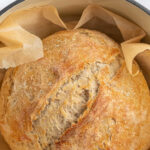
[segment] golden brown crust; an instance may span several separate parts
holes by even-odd
[[[111,64],[119,53],[119,46],[105,35],[98,32],[82,29],[78,29],[79,30],[63,31],[59,32],[47,38],[43,41],[45,57],[37,61],[23,65],[13,69],[8,70],[5,76],[0,95],[1,100],[0,107],[0,130],[12,149],[17,150],[30,150],[28,149],[37,150],[42,150],[42,149],[38,141],[38,135],[33,132],[33,122],[38,118],[40,113],[46,107],[48,102],[46,100],[49,96],[54,94],[60,86],[65,80],[83,69],[86,64],[90,64],[93,62],[99,61],[104,64]],[[120,65],[121,67],[118,72],[112,79],[105,80],[109,73],[106,69],[101,72],[101,77],[98,79],[100,83],[100,89],[97,98],[90,104],[88,106],[89,111],[85,111],[84,115],[79,120],[77,124],[72,125],[72,127],[67,130],[56,145],[53,145],[53,149],[70,150],[82,149],[97,150],[101,149],[108,150],[110,149],[115,150],[146,150],[150,144],[150,98],[149,91],[143,76],[141,72],[137,77],[133,77],[129,74],[123,61]],[[43,134],[41,126],[41,135]]]
[[[89,114],[82,120],[78,124],[74,126],[70,129],[62,136],[60,141],[56,143],[55,149],[60,150],[68,150],[73,149],[84,150],[82,149],[91,150],[95,149],[98,150],[127,150],[125,149],[132,150],[147,150],[150,146],[150,100],[149,91],[146,83],[141,72],[138,76],[133,78],[128,72],[126,68],[125,63],[121,68],[117,74],[110,82],[106,84],[101,86],[99,94],[95,103],[91,109]]]

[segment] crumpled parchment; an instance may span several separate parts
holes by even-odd
[[[64,21],[61,19],[57,10],[54,6],[48,5],[30,8],[31,9],[17,11],[8,16],[0,25],[0,68],[4,68],[6,69],[10,67],[15,67],[21,64],[27,63],[38,59],[43,57],[43,52],[42,39],[47,36],[55,32],[66,29],[74,29],[82,27],[83,28],[94,29],[105,33],[109,36],[116,40],[121,46],[122,51],[126,62],[127,67],[129,71],[133,76],[138,74],[138,70],[135,72],[132,71],[132,64],[135,57],[137,61],[141,67],[150,87],[150,64],[148,60],[150,59],[150,45],[145,43],[140,43],[141,39],[146,35],[144,31],[140,27],[120,16],[114,13],[103,8],[99,5],[94,4],[88,6],[84,9],[82,14],[79,20],[75,19],[76,20],[71,20],[72,22],[71,24],[67,24],[70,20],[65,18]]]

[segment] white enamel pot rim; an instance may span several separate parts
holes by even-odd
[[[11,2],[7,3],[9,4],[7,5],[1,10],[0,11],[0,16],[6,12],[6,11],[10,9],[16,5],[17,5],[22,2],[26,0],[14,0],[16,1],[9,3]],[[140,9],[142,10],[146,13],[150,15],[150,9],[147,8],[140,3],[134,0],[125,0],[128,2],[136,6]]]

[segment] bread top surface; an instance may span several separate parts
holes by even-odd
[[[91,150],[95,149],[134,150],[146,150],[150,144],[150,97],[148,87],[141,72],[137,77],[132,77],[127,71],[124,60],[120,55],[120,50],[119,45],[105,35],[99,32],[81,29],[76,30],[62,31],[54,34],[43,40],[44,52],[44,58],[38,60],[34,62],[22,65],[8,70],[5,76],[2,86],[0,96],[1,101],[0,106],[0,128],[3,135],[11,148],[17,150],[21,149],[25,150],[32,149],[40,150],[57,149],[87,149]]]

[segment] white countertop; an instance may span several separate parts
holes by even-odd
[[[1,10],[7,6],[8,5],[17,0],[0,0],[0,10]]]
[[[149,9],[150,9],[150,0],[134,0],[136,1],[144,6]]]

